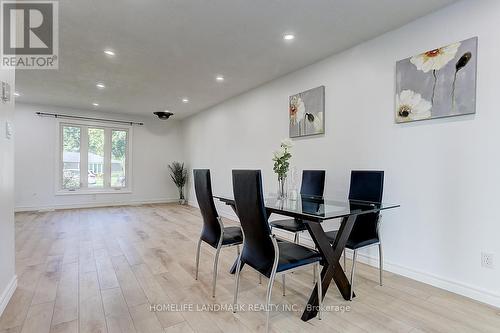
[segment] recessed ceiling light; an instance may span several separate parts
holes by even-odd
[[[295,37],[295,35],[291,34],[284,34],[283,37],[284,40],[289,41],[294,39]]]
[[[217,75],[215,79],[217,80],[215,81],[221,82],[225,80],[223,79],[225,79],[223,75]]]
[[[95,107],[98,107],[99,105],[99,104],[95,102],[91,104]]]
[[[98,83],[97,82],[96,87],[100,89],[104,89],[106,86],[102,83]]]
[[[189,99],[187,98],[183,98],[182,101],[184,103],[189,103]]]
[[[16,97],[19,97],[20,95],[20,93],[16,91],[16,93],[15,91],[13,95]]]
[[[113,50],[107,49],[105,49],[104,52],[105,54],[111,57],[115,56],[116,54]]]

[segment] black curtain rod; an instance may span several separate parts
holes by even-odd
[[[56,118],[69,119],[89,120],[103,122],[117,123],[122,124],[137,125],[141,126],[145,124],[142,122],[138,122],[119,120],[115,120],[98,118],[86,117],[69,115],[59,114],[41,112],[37,112],[35,113],[39,116],[48,116]]]

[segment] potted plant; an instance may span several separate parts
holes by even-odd
[[[177,162],[173,162],[172,164],[168,166],[170,170],[170,175],[172,180],[178,189],[179,193],[179,203],[183,205],[183,204],[187,203],[186,202],[184,194],[184,188],[187,182],[188,174],[187,170],[188,169],[184,168],[184,163]]]
[[[290,166],[289,161],[292,156],[290,150],[293,145],[290,139],[285,139],[281,141],[280,150],[274,152],[273,159],[274,164],[273,171],[277,174],[278,178],[278,198],[286,198],[287,194],[286,182],[287,176],[288,171]]]

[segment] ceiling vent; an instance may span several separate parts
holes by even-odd
[[[152,113],[159,117],[158,118],[162,120],[166,120],[170,118],[170,117],[174,115],[175,114],[169,111],[160,111],[158,112],[154,112]]]

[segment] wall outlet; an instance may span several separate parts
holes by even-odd
[[[488,268],[493,269],[494,267],[494,255],[491,253],[486,253],[482,252],[481,255],[481,266],[484,268]]]

